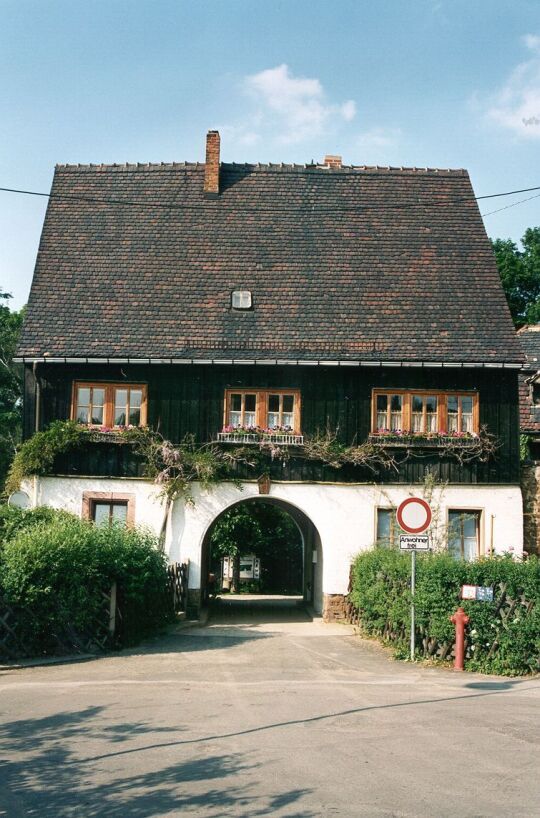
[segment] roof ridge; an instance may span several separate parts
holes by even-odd
[[[369,173],[387,174],[396,173],[463,176],[467,175],[467,170],[463,168],[447,168],[404,166],[358,165],[343,165],[339,168],[333,168],[323,164],[308,163],[304,164],[292,163],[249,163],[223,162],[219,165],[224,169],[235,170],[247,169],[257,172],[290,172],[319,171],[334,175],[353,172],[358,174]],[[171,170],[203,170],[206,163],[182,161],[183,162],[113,163],[57,163],[54,168],[58,170],[79,171],[116,170],[120,171]]]
[[[204,169],[204,163],[198,162],[184,162],[151,162],[143,163],[139,162],[111,163],[56,163],[55,169],[70,170],[94,170],[105,169],[109,170],[113,169],[124,170],[169,169],[186,168]]]

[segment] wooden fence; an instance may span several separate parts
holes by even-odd
[[[173,600],[173,606],[175,614],[185,613],[187,609],[188,583],[189,578],[189,561],[182,563],[173,563],[168,566],[168,579],[170,592]]]
[[[90,654],[101,653],[113,647],[122,647],[122,635],[126,623],[122,603],[121,589],[115,581],[107,593],[103,593],[99,610],[86,632],[82,633],[69,622],[61,630],[48,634],[47,644],[36,645],[28,634],[34,621],[36,633],[40,631],[40,622],[27,610],[23,611],[11,605],[0,595],[0,660],[13,661],[24,658],[48,655]],[[189,562],[169,564],[167,571],[167,584],[162,601],[163,607],[177,615],[186,612],[189,571]],[[23,617],[25,632],[22,627]]]
[[[492,619],[499,621],[495,630],[495,636],[486,654],[488,659],[493,657],[498,651],[500,644],[496,636],[497,632],[507,630],[511,621],[517,614],[524,619],[533,612],[534,602],[527,599],[523,593],[514,599],[508,593],[506,583],[502,582],[496,586],[496,601]],[[451,659],[454,655],[455,642],[453,638],[445,641],[439,640],[430,634],[422,627],[418,626],[416,630],[416,644],[417,654],[424,658],[435,658],[443,660]],[[403,625],[396,625],[388,621],[382,631],[377,634],[383,641],[394,644],[406,643],[409,637],[408,629]],[[360,612],[347,597],[345,605],[345,620],[351,624],[362,628],[362,621]],[[465,642],[465,650],[467,659],[472,657],[470,638],[466,631]]]

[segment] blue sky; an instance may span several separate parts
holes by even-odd
[[[221,129],[223,161],[302,162],[322,159],[326,153],[342,154],[344,163],[468,168],[477,195],[540,185],[540,3],[536,0],[448,0],[373,1],[351,0],[24,0],[0,0],[0,186],[49,191],[55,163],[204,160],[204,135],[209,128]],[[0,286],[13,294],[12,307],[25,303],[30,285],[46,200],[0,192]],[[519,239],[527,227],[540,224],[539,197],[485,218],[488,235]],[[485,214],[532,194],[484,202],[481,209]]]

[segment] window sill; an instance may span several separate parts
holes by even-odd
[[[245,445],[256,445],[262,443],[267,443],[275,445],[285,445],[302,446],[304,442],[304,436],[300,435],[284,433],[246,433],[222,432],[217,434],[217,442],[224,443],[229,443]]]

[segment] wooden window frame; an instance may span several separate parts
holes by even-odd
[[[82,519],[93,521],[95,512],[95,506],[100,503],[107,504],[122,504],[127,506],[126,519],[126,527],[133,527],[135,523],[135,494],[129,493],[93,492],[84,491],[82,499]]]
[[[410,429],[413,434],[429,434],[438,433],[442,428],[441,422],[444,417],[444,404],[439,393],[433,392],[426,392],[418,390],[416,391],[411,391],[409,396],[410,410]],[[436,430],[427,430],[427,402],[423,399],[428,398],[436,398],[436,409],[435,413],[429,413],[436,415]],[[423,427],[418,431],[412,431],[414,415],[421,414],[413,411],[413,398],[415,397],[422,399],[421,426]]]
[[[402,430],[408,427],[404,424],[407,422],[406,406],[405,408],[407,393],[405,390],[401,390],[397,389],[393,390],[375,389],[372,396],[372,432],[377,432],[377,397],[380,395],[385,395],[389,399],[387,402],[387,423],[389,423],[387,429],[391,431],[391,396],[401,396]]]
[[[116,403],[115,398],[116,390],[122,389],[127,390],[136,389],[142,391],[142,395],[140,411],[140,421],[138,425],[142,427],[147,425],[147,384],[132,382],[121,383],[115,382],[86,381],[78,380],[73,382],[72,390],[71,411],[71,419],[77,421],[78,398],[78,388],[96,388],[103,389],[105,393],[104,401],[103,424],[91,424],[93,423],[81,424],[90,428],[99,428],[103,427],[112,428],[123,428],[114,424],[115,407]]]
[[[467,506],[465,507],[458,507],[454,506],[447,508],[446,518],[447,544],[447,549],[450,554],[449,540],[450,530],[450,513],[456,513],[461,515],[472,514],[476,515],[478,520],[476,551],[476,560],[484,555],[484,546],[483,548],[484,539],[483,534],[484,508]],[[464,550],[463,531],[461,531],[461,559],[464,559]]]
[[[274,389],[253,387],[241,387],[237,388],[227,388],[225,392],[224,403],[224,427],[228,427],[231,408],[231,397],[233,394],[250,395],[256,395],[256,407],[255,411],[256,421],[255,426],[259,428],[264,429],[268,427],[267,421],[268,415],[268,399],[270,395],[281,395],[279,396],[292,395],[294,398],[294,426],[291,434],[301,434],[301,394],[299,389],[278,388]]]
[[[435,389],[372,389],[371,433],[377,434],[377,396],[382,395],[390,396],[400,395],[402,399],[402,431],[419,436],[433,433],[424,431],[412,432],[412,396],[431,396],[437,398],[437,428],[435,433],[448,433],[448,426],[447,403],[448,397],[473,397],[473,407],[472,430],[474,434],[479,434],[479,392],[470,390],[447,390],[443,391]],[[461,424],[461,402],[459,402],[458,419],[458,428]],[[426,408],[424,403],[423,414],[425,420]]]

